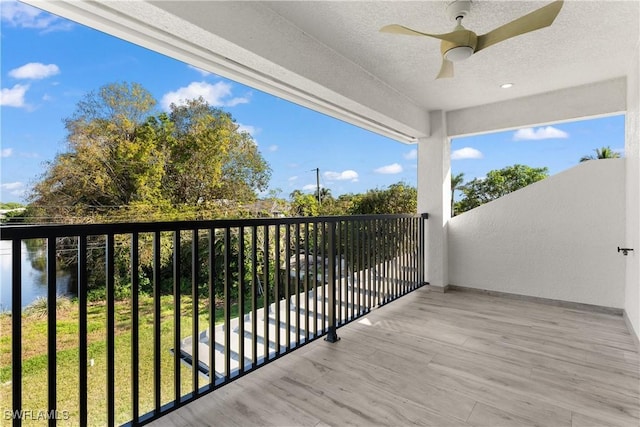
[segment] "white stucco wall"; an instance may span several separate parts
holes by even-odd
[[[635,249],[626,260],[625,312],[639,342],[640,340],[640,41],[635,56],[632,62],[632,66],[627,79],[627,110],[625,124],[626,133],[625,138],[626,172],[626,238],[625,245]]]
[[[589,161],[451,219],[448,232],[449,242],[449,283],[453,285],[617,308],[623,308],[625,304],[625,258],[615,249],[625,242],[625,159],[608,160]]]

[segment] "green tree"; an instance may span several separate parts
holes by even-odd
[[[412,214],[417,212],[417,189],[401,182],[390,185],[386,190],[377,189],[369,190],[360,197],[355,199],[351,209],[351,214],[393,214],[410,213]]]
[[[459,173],[451,177],[451,215],[454,216],[455,214],[455,205],[454,201],[455,191],[461,191],[462,189],[464,178],[464,173]]]
[[[142,195],[154,192],[141,189],[140,185],[146,183],[153,185],[148,175],[153,175],[158,159],[149,155],[150,150],[156,152],[147,138],[140,138],[139,131],[156,103],[150,93],[136,83],[109,84],[88,94],[79,102],[73,116],[64,120],[67,131],[67,151],[56,156],[54,160],[48,163],[41,179],[35,186],[30,197],[32,207],[42,216],[64,222],[85,221],[94,216],[112,212],[135,201],[140,201]]]
[[[580,160],[580,162],[583,162],[591,160],[604,159],[620,158],[620,154],[611,149],[608,145],[607,147],[598,148],[593,150],[597,154],[593,155],[583,156]]]
[[[295,190],[290,194],[291,216],[317,216],[319,213],[319,206],[317,198],[313,195],[304,193],[300,190]]]
[[[331,190],[328,188],[322,187],[318,190],[320,191],[316,190],[314,193],[314,197],[319,200],[321,204],[323,204],[327,202],[330,202],[333,198],[331,194]]]
[[[47,167],[31,196],[31,214],[61,222],[172,219],[185,219],[211,217],[223,203],[255,201],[257,191],[266,188],[270,177],[270,169],[250,135],[240,131],[230,114],[209,105],[201,98],[188,101],[183,105],[171,105],[169,113],[151,114],[156,103],[152,96],[138,84],[108,84],[96,92],[92,92],[79,102],[73,116],[66,120],[68,150],[58,155]]]
[[[481,179],[476,178],[461,187],[463,195],[462,199],[455,204],[457,214],[465,212],[488,202],[496,199],[547,177],[548,171],[547,167],[539,168],[534,168],[524,165],[517,164],[498,170],[493,170],[488,173],[486,177]]]
[[[201,98],[187,101],[185,105],[171,105],[170,121],[175,125],[175,131],[168,144],[169,159],[168,170],[165,175],[164,186],[171,189],[174,204],[196,205],[226,199],[244,202],[255,200],[255,191],[265,189],[270,177],[269,166],[260,154],[254,141],[248,132],[238,132],[238,126],[229,113],[209,105]]]

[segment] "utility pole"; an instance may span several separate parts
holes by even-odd
[[[310,170],[316,172],[316,192],[318,203],[320,206],[321,204],[320,187],[319,168],[317,168]]]

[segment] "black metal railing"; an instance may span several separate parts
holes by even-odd
[[[228,220],[186,222],[21,226],[1,227],[1,239],[12,241],[11,366],[11,393],[1,405],[16,426],[33,413],[54,425],[63,416],[74,424],[143,424],[195,399],[321,336],[330,342],[338,340],[336,329],[424,284],[424,224],[427,214]],[[28,337],[23,335],[23,311],[21,290],[24,281],[22,247],[25,241],[46,246],[46,286],[46,384],[40,384],[24,370],[34,368],[22,353]],[[78,291],[74,314],[57,314],[56,276],[60,267],[72,272]],[[40,389],[47,390],[47,408],[35,408],[30,396]],[[61,343],[60,324],[78,338],[76,347]],[[73,383],[71,399],[60,381]]]

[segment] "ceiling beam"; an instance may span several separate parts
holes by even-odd
[[[624,113],[626,109],[626,77],[619,78],[520,98],[447,112],[447,133],[449,137],[457,137],[488,133],[552,123],[571,121],[594,117]]]
[[[211,2],[162,1],[158,2],[135,1],[100,1],[84,2],[67,0],[51,2],[39,0],[25,0],[25,2],[58,15],[219,75],[402,142],[410,143],[429,134],[428,112],[354,63],[306,34],[268,8],[256,2],[215,2],[216,13],[211,13]],[[207,5],[207,13],[201,13],[199,8]]]

